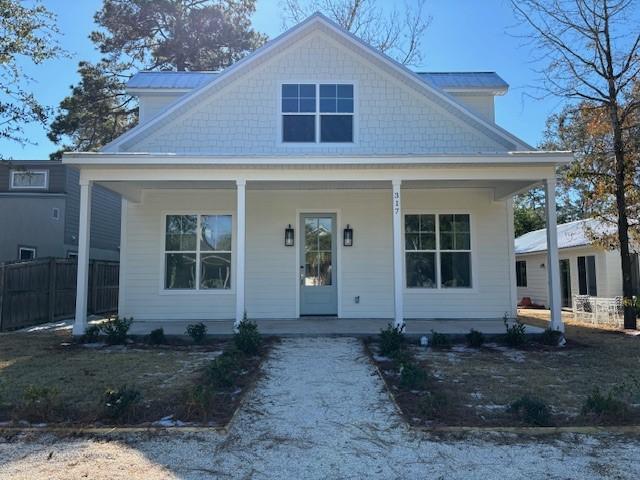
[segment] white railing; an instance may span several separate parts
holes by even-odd
[[[607,298],[584,295],[575,295],[573,298],[573,307],[574,319],[581,322],[588,323],[612,326],[619,328],[623,328],[624,321],[623,314],[624,313],[623,306],[622,297]]]

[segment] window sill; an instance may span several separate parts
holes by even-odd
[[[410,288],[404,287],[404,293],[411,294],[429,294],[433,295],[438,294],[477,294],[478,292],[476,288],[414,288]]]
[[[162,295],[212,295],[231,295],[236,293],[234,289],[204,289],[199,290],[191,289],[160,289],[159,294]]]

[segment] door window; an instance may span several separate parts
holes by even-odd
[[[305,263],[304,286],[328,286],[332,285],[332,243],[333,219],[329,217],[311,217],[305,219]]]

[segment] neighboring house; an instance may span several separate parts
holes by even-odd
[[[139,73],[127,86],[141,101],[141,123],[96,153],[67,153],[63,161],[80,169],[82,194],[76,335],[85,329],[86,269],[83,246],[89,228],[81,220],[89,215],[88,201],[94,184],[106,187],[123,195],[119,314],[139,320],[207,320],[276,319],[326,315],[342,318],[387,318],[402,326],[405,318],[487,319],[516,314],[516,300],[511,197],[516,192],[544,183],[554,206],[555,167],[572,160],[569,152],[539,152],[494,123],[494,96],[506,93],[507,85],[495,73],[458,73],[416,74],[367,45],[317,13],[222,72]],[[553,312],[554,327],[561,328],[559,301]],[[555,208],[550,208],[547,221],[555,223]]]
[[[58,161],[5,161],[0,163],[0,262],[26,260],[41,257],[70,257],[77,256],[80,196],[79,171]],[[121,196],[102,187],[97,187],[94,192],[91,243],[91,259],[119,260]]]
[[[557,225],[559,256],[561,301],[564,308],[571,308],[573,295],[586,295],[609,298],[622,296],[622,274],[619,250],[608,251],[594,244],[588,232],[612,233],[616,227],[605,225],[596,219],[588,219]],[[546,228],[517,237],[515,241],[516,265],[516,276],[518,299],[529,298],[535,304],[548,307],[547,254]],[[640,274],[638,260],[638,253],[634,253],[632,259],[632,276],[635,296],[640,292]]]

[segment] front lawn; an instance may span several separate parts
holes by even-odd
[[[45,333],[10,333],[0,335],[0,422],[18,422],[28,420],[33,423],[118,424],[148,424],[172,415],[172,420],[192,420],[216,425],[225,424],[259,370],[260,356],[250,357],[231,373],[231,384],[206,392],[216,399],[205,404],[209,411],[201,412],[196,408],[205,402],[199,398],[194,399],[194,387],[203,384],[203,375],[232,341],[226,340],[207,341],[199,345],[191,345],[187,343],[150,346],[140,343],[112,346],[74,343],[68,332],[49,332]],[[105,417],[105,393],[107,389],[116,390],[115,403],[119,399],[117,389],[127,386],[126,392],[137,391],[135,408],[120,418]]]
[[[368,345],[373,361],[378,365],[393,396],[409,422],[418,425],[467,426],[505,426],[535,424],[531,419],[508,410],[511,404],[524,397],[526,406],[542,409],[548,408],[549,415],[536,423],[557,426],[607,424],[640,424],[640,337],[570,325],[567,329],[568,344],[564,347],[550,347],[531,340],[521,347],[509,347],[493,339],[476,348],[467,346],[464,342],[436,348],[420,347],[414,342],[406,346],[413,363],[421,368],[426,377],[420,385],[403,388],[401,381],[401,361],[377,355],[377,342]],[[521,318],[521,321],[546,327],[544,320]],[[582,410],[590,396],[591,410]],[[600,395],[593,395],[597,388]]]

